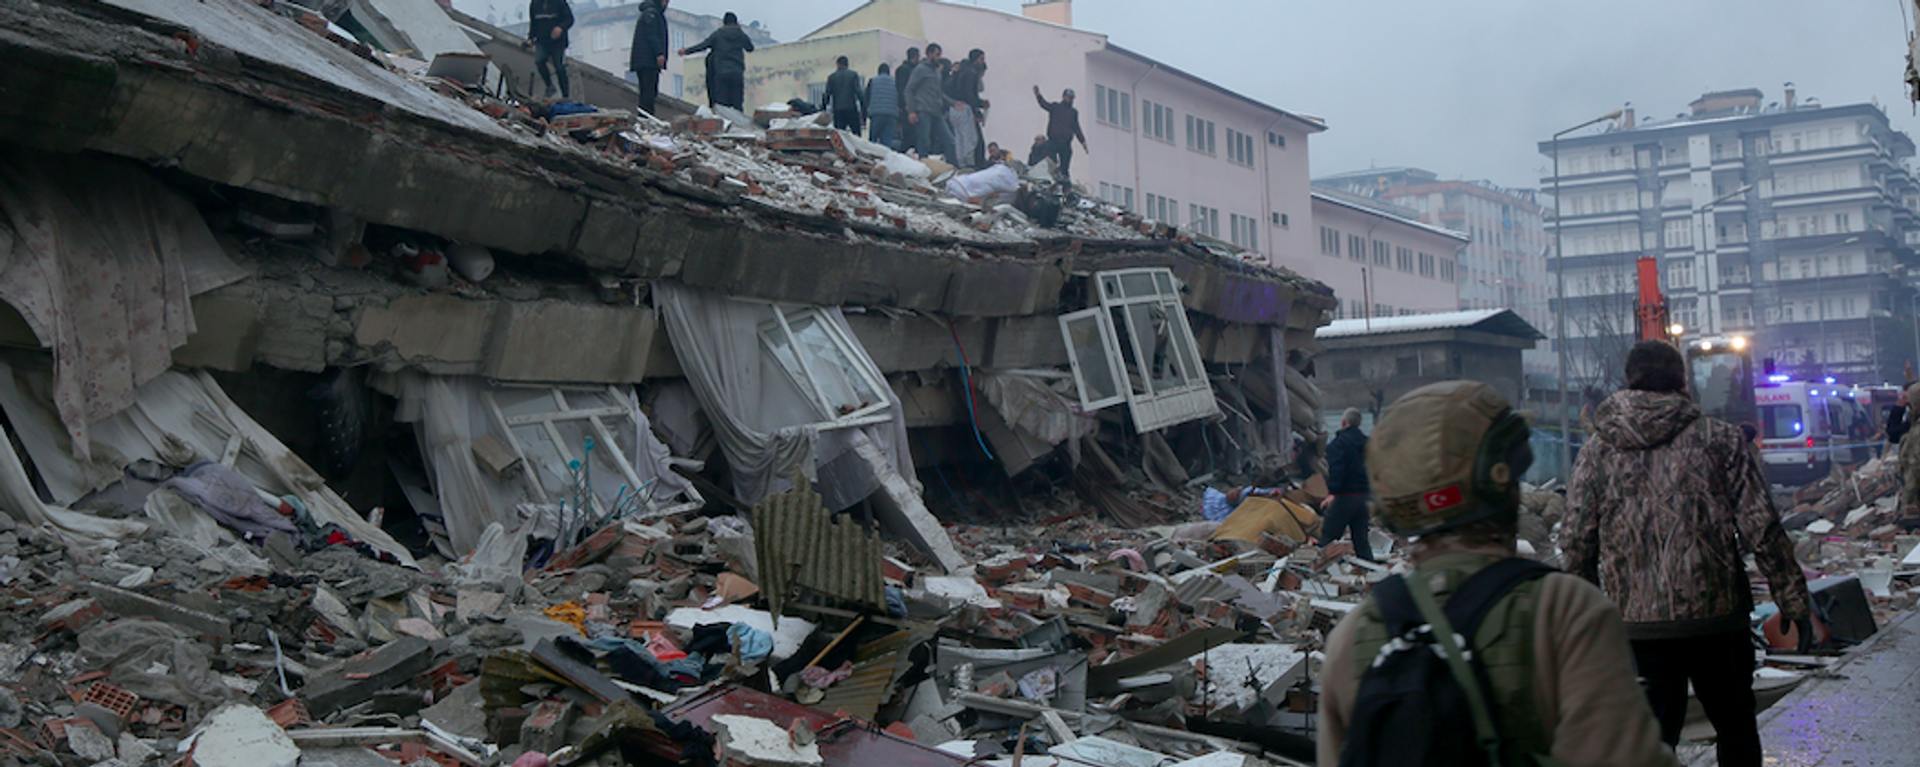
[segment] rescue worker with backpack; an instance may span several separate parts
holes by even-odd
[[[1406,395],[1381,415],[1365,453],[1377,520],[1413,540],[1413,574],[1386,579],[1328,635],[1319,712],[1318,763],[1321,767],[1452,765],[1597,765],[1663,767],[1677,765],[1639,687],[1624,624],[1613,602],[1587,581],[1515,555],[1521,477],[1532,463],[1529,422],[1494,389],[1478,382],[1454,381],[1425,386]]]

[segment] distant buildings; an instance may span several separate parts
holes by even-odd
[[[572,3],[576,21],[569,36],[571,41],[568,57],[625,78],[628,72],[634,27],[639,11],[639,0],[627,2],[581,0]],[[675,51],[698,43],[721,25],[721,17],[689,13],[670,6],[666,13],[669,26],[669,45]],[[662,77],[661,93],[686,98],[686,60],[678,56],[670,56],[668,66]],[[756,21],[743,21],[743,26],[757,47],[775,45],[775,39]],[[523,34],[527,29],[522,2],[507,30]]]
[[[1317,189],[1334,189],[1403,206],[1423,222],[1465,234],[1472,240],[1458,256],[1457,302],[1448,309],[1511,309],[1537,328],[1551,327],[1549,300],[1553,289],[1547,258],[1549,243],[1544,224],[1543,210],[1534,190],[1504,188],[1487,181],[1443,181],[1433,172],[1417,168],[1385,168],[1351,172],[1314,179]],[[1527,351],[1527,371],[1534,374],[1550,374],[1555,363],[1550,350]]]
[[[872,76],[880,62],[898,67],[907,49],[938,41],[952,58],[963,59],[972,47],[988,52],[985,98],[991,103],[984,135],[1024,159],[1036,135],[1044,132],[1046,115],[1035,103],[1031,88],[1038,85],[1048,101],[1057,101],[1064,89],[1073,89],[1089,149],[1074,146],[1073,178],[1090,193],[1142,214],[1264,255],[1270,262],[1295,268],[1319,258],[1309,190],[1307,138],[1326,129],[1322,123],[1255,100],[1168,64],[1112,44],[1105,35],[1071,27],[1071,0],[1029,3],[1020,15],[939,0],[873,0],[791,43],[769,47],[748,56],[747,99],[749,105],[817,97],[838,56],[845,55],[863,78]],[[702,62],[690,61],[689,80],[698,81]]]
[[[1285,265],[1333,287],[1340,304],[1333,318],[1358,320],[1455,311],[1459,256],[1470,243],[1467,235],[1421,222],[1415,210],[1328,188],[1313,189],[1311,204],[1318,246],[1311,257],[1287,261]]]
[[[1897,380],[1913,351],[1914,246],[1920,230],[1920,186],[1904,164],[1916,152],[1913,140],[1892,128],[1882,108],[1868,104],[1822,107],[1813,99],[1798,101],[1790,83],[1781,103],[1767,104],[1760,89],[1707,93],[1673,120],[1636,122],[1632,108],[1607,132],[1563,138],[1559,144],[1569,343],[1576,382],[1606,381],[1607,367],[1634,338],[1634,263],[1642,254],[1657,257],[1673,320],[1695,333],[1751,333],[1759,361],[1771,360],[1780,373],[1807,377],[1831,375],[1854,382]],[[1541,140],[1537,150],[1551,156],[1552,142]]]

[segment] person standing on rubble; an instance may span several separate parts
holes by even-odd
[[[866,106],[866,99],[860,76],[851,68],[848,57],[843,55],[836,58],[836,70],[828,77],[820,106],[822,110],[831,112],[834,128],[858,134],[861,129],[862,114]]]
[[[726,106],[736,109],[743,109],[744,97],[745,53],[756,50],[752,40],[740,25],[736,13],[729,11],[723,15],[723,24],[700,43],[677,52],[683,58],[692,53],[708,51],[705,76],[709,106]]]
[[[666,69],[669,54],[668,27],[665,12],[671,0],[645,0],[641,3],[631,45],[630,70],[636,75],[639,89],[638,107],[650,116],[655,113],[661,73]]]
[[[1909,520],[1920,517],[1920,437],[1911,438],[1911,424],[1920,418],[1920,407],[1913,404],[1916,400],[1920,400],[1920,382],[1910,386],[1901,396],[1901,401],[1906,407],[1903,413],[1908,424],[1896,433],[1890,425],[1888,430],[1890,438],[1898,440],[1898,464],[1903,482],[1900,493],[1899,515],[1902,520]]]
[[[878,144],[898,150],[895,131],[900,111],[897,85],[887,63],[881,63],[875,76],[868,81],[865,94],[866,116],[869,126],[869,139]]]
[[[1803,651],[1811,648],[1810,599],[1805,579],[1775,508],[1756,452],[1733,425],[1704,416],[1686,393],[1686,368],[1680,352],[1667,342],[1643,341],[1631,348],[1625,364],[1625,389],[1610,396],[1594,410],[1595,433],[1580,454],[1570,482],[1562,545],[1567,571],[1601,586],[1621,609],[1646,694],[1669,747],[1678,743],[1686,715],[1689,682],[1714,726],[1719,764],[1728,767],[1759,767],[1762,757],[1752,686],[1753,659],[1749,617],[1753,607],[1744,555],[1752,552],[1784,620],[1794,624]]]
[[[1039,106],[1050,114],[1046,131],[1047,144],[1042,153],[1042,159],[1053,158],[1058,166],[1058,175],[1063,183],[1071,183],[1072,141],[1077,138],[1083,151],[1088,151],[1085,137],[1079,122],[1077,109],[1074,109],[1075,93],[1071,88],[1064,90],[1062,100],[1058,102],[1046,102],[1037,84],[1032,90]]]
[[[907,93],[913,71],[918,67],[921,60],[921,52],[919,48],[909,48],[906,53],[906,60],[895,70],[895,76],[902,122],[910,122],[911,108]],[[902,146],[901,151],[917,147],[911,125],[898,127]]]
[[[925,49],[924,58],[914,69],[907,91],[906,105],[910,110],[909,121],[913,128],[914,143],[923,157],[942,155],[952,159],[954,139],[945,116],[951,102],[944,93],[944,79],[941,65],[942,47],[937,44],[928,44]]]
[[[1320,546],[1326,547],[1350,531],[1355,556],[1370,562],[1375,561],[1369,539],[1369,516],[1370,492],[1367,475],[1366,455],[1368,436],[1359,429],[1364,415],[1356,408],[1348,408],[1343,415],[1340,429],[1329,445],[1327,483],[1329,495],[1323,503],[1326,512],[1321,531]]]
[[[1579,578],[1515,556],[1522,476],[1532,461],[1529,422],[1497,391],[1481,382],[1455,381],[1420,387],[1382,413],[1367,449],[1368,480],[1383,524],[1411,538],[1412,574],[1383,581],[1327,635],[1317,747],[1318,766],[1456,764],[1467,754],[1431,753],[1445,745],[1474,747],[1483,726],[1498,746],[1498,763],[1672,767],[1678,760],[1659,740],[1659,729],[1636,682],[1621,614],[1597,588]],[[1471,705],[1436,711],[1391,704],[1414,702],[1389,674],[1399,664],[1419,665],[1440,654],[1444,638],[1470,640],[1471,658],[1413,686],[1414,693],[1430,692],[1464,677],[1483,680]],[[1423,603],[1450,616],[1474,606],[1487,611],[1477,630],[1470,621],[1452,624],[1453,632],[1434,631]],[[1388,615],[1408,633],[1390,636]]]
[[[984,75],[988,68],[986,53],[978,48],[970,50],[967,60],[956,65],[953,74],[947,81],[947,94],[957,101],[965,104],[968,110],[966,118],[955,125],[956,144],[964,161],[954,164],[977,168],[986,166],[983,128],[986,110],[991,104],[980,96],[984,89]]]
[[[569,80],[564,57],[569,43],[568,33],[575,20],[568,0],[531,0],[528,15],[530,22],[527,42],[533,50],[536,69],[545,85],[544,98],[551,99],[555,96],[555,76],[558,80],[558,92],[564,98],[570,98]]]

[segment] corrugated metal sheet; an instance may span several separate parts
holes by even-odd
[[[894,686],[911,666],[909,651],[915,646],[930,640],[933,635],[931,631],[900,631],[861,646],[855,653],[853,676],[832,686],[817,707],[827,711],[843,711],[863,719],[872,719],[884,703],[892,697]]]
[[[785,601],[800,587],[844,601],[883,611],[886,605],[881,564],[886,552],[877,531],[866,528],[846,517],[837,518],[823,507],[819,494],[802,478],[793,490],[766,498],[753,512],[754,539],[761,587],[774,614],[779,615]]]

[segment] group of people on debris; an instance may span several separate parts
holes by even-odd
[[[900,151],[913,150],[923,157],[940,156],[958,169],[978,169],[1014,159],[1013,153],[983,136],[991,101],[983,97],[988,54],[977,47],[956,63],[938,42],[923,48],[910,48],[897,68],[882,62],[873,77],[863,81],[846,56],[839,56],[816,108],[831,113],[834,127],[858,133],[865,129],[870,140]],[[745,109],[745,55],[756,48],[734,12],[725,12],[722,25],[697,44],[674,51],[669,48],[669,27],[666,12],[671,0],[644,0],[640,5],[633,32],[629,65],[639,90],[638,107],[649,114],[656,112],[660,81],[671,57],[706,52],[705,85],[709,105]],[[536,69],[544,84],[546,97],[572,97],[565,57],[574,18],[568,0],[530,0],[528,46],[534,52]],[[1059,101],[1048,101],[1036,85],[1032,90],[1039,108],[1048,113],[1046,133],[1036,136],[1026,162],[1031,166],[1051,159],[1060,178],[1069,178],[1075,140],[1087,150],[1072,89],[1065,89]]]
[[[1317,746],[1321,766],[1442,764],[1674,765],[1691,689],[1714,726],[1719,765],[1753,767],[1763,763],[1753,689],[1752,596],[1744,557],[1752,554],[1792,641],[1805,653],[1814,641],[1811,596],[1771,497],[1758,453],[1736,426],[1705,416],[1687,393],[1685,362],[1673,345],[1651,340],[1633,347],[1625,363],[1625,387],[1593,409],[1596,437],[1584,447],[1573,470],[1560,537],[1564,572],[1516,555],[1523,476],[1533,461],[1529,420],[1492,387],[1468,380],[1434,384],[1411,392],[1380,414],[1370,437],[1361,431],[1362,413],[1350,409],[1328,451],[1328,493],[1319,541],[1323,546],[1350,532],[1357,558],[1373,559],[1367,540],[1371,515],[1411,542],[1412,573],[1383,580],[1327,637]],[[1238,504],[1257,489],[1206,500]]]

